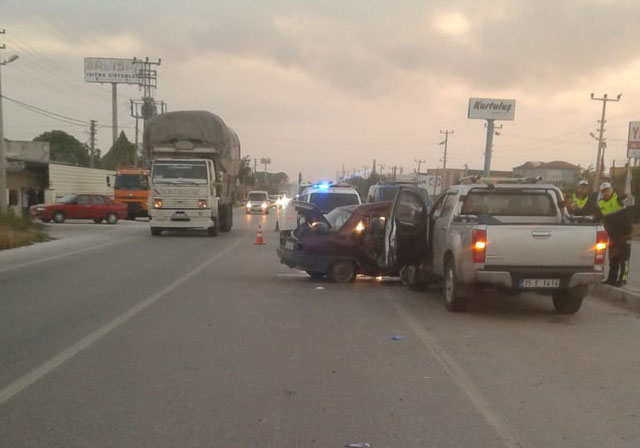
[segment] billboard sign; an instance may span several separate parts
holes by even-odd
[[[640,159],[640,121],[629,122],[629,130],[628,139],[627,154],[627,158],[631,158]]]
[[[502,99],[469,98],[468,115],[468,119],[499,120],[514,120],[515,114],[515,100]]]
[[[140,84],[139,69],[139,65],[133,63],[133,59],[105,58],[98,58],[86,57],[84,60],[84,73],[86,82],[103,83]]]

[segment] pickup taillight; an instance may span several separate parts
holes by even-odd
[[[480,229],[472,229],[472,258],[474,263],[485,263],[487,241],[486,234],[486,230]]]
[[[600,265],[604,264],[608,242],[609,241],[607,232],[603,230],[597,231],[596,243],[594,248],[595,254],[595,264]]]

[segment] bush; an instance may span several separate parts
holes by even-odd
[[[0,214],[0,250],[13,248],[31,244],[35,242],[41,242],[47,239],[46,235],[42,230],[41,225],[34,223],[30,217],[18,216],[11,212],[4,214]]]

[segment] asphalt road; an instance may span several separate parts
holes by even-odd
[[[576,316],[556,316],[548,298],[533,295],[513,298],[488,293],[474,302],[468,314],[452,314],[444,311],[437,288],[421,293],[408,291],[396,282],[360,278],[352,285],[339,285],[311,280],[306,275],[279,265],[275,252],[274,217],[246,216],[240,209],[232,232],[212,239],[202,234],[150,236],[146,222],[122,222],[115,226],[75,223],[47,226],[58,240],[0,254],[0,447],[337,447],[365,441],[373,447],[637,447],[640,439],[640,316],[590,297]],[[253,245],[257,223],[263,223],[267,246]],[[281,228],[291,224],[286,212],[280,216]]]

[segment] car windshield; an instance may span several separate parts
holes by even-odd
[[[114,190],[147,190],[149,187],[148,176],[144,175],[132,174],[116,174],[115,181]]]
[[[207,184],[207,165],[203,162],[189,162],[181,161],[176,163],[166,162],[156,162],[153,166],[152,178],[154,183],[182,183]]]
[[[66,195],[56,200],[57,203],[61,203],[64,204],[73,202],[77,196],[72,194],[68,195]]]
[[[338,231],[344,224],[349,219],[353,212],[352,210],[347,210],[340,208],[336,208],[325,215],[326,220],[328,221],[333,231]]]
[[[334,208],[342,206],[359,204],[359,200],[357,194],[345,193],[338,193],[329,192],[325,193],[311,193],[309,202],[314,204],[323,212],[328,212],[334,209]]]
[[[248,201],[257,201],[255,202],[262,201],[266,201],[267,199],[267,195],[264,193],[259,193],[253,192],[255,193],[249,193],[248,197]]]
[[[496,216],[556,216],[556,208],[553,200],[551,196],[544,192],[507,192],[471,191],[466,197],[461,209],[461,214],[466,215],[477,215],[484,214]]]

